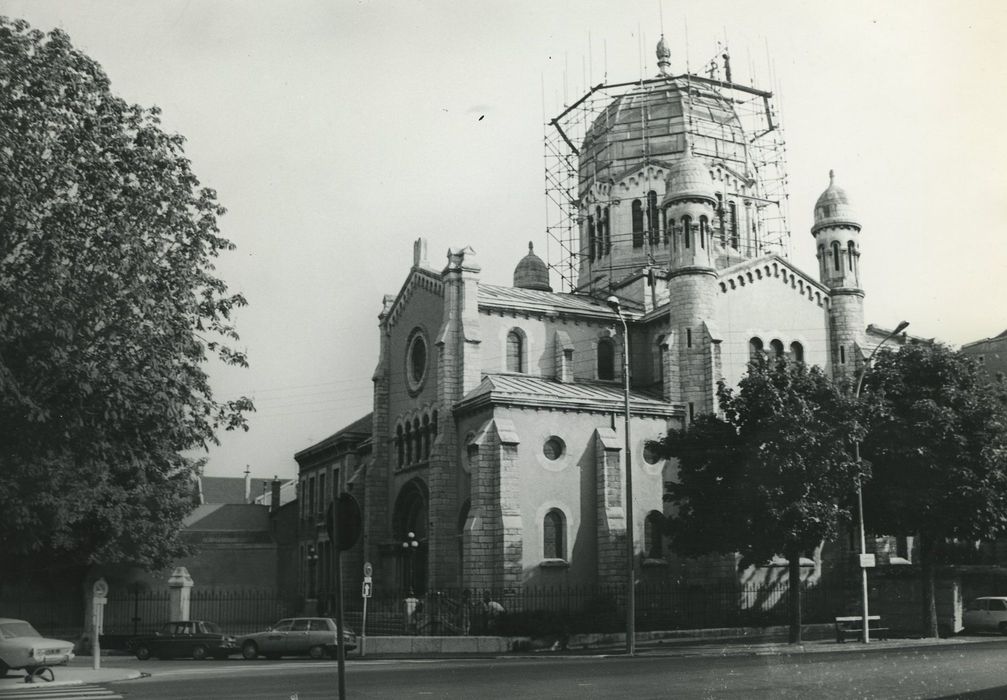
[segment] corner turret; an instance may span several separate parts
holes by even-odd
[[[829,308],[831,336],[831,361],[834,377],[853,376],[858,366],[860,351],[865,342],[865,332],[863,308],[864,293],[860,277],[860,240],[861,225],[845,191],[836,184],[834,171],[830,170],[828,187],[817,200],[814,210],[814,223],[810,231],[816,240],[820,279],[830,290],[831,303]]]

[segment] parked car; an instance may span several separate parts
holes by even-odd
[[[271,658],[293,655],[306,655],[316,659],[321,658],[326,655],[335,656],[339,646],[336,621],[326,617],[303,617],[282,619],[265,631],[244,636],[238,640],[242,655],[246,659],[254,659],[261,655]],[[352,650],[357,647],[356,633],[344,625],[343,634],[344,649]]]
[[[963,617],[963,624],[966,632],[996,632],[1007,635],[1007,596],[988,596],[974,599],[967,604]]]
[[[139,660],[145,660],[151,657],[167,658],[178,657],[189,657],[199,660],[209,657],[222,659],[239,652],[240,648],[237,644],[235,637],[225,634],[218,625],[212,622],[194,620],[192,621],[178,621],[166,623],[155,634],[135,637],[127,642],[127,647]]]
[[[24,669],[30,674],[36,667],[66,664],[74,657],[72,642],[46,638],[41,635],[26,621],[8,618],[0,618],[0,678],[5,677],[10,669]]]

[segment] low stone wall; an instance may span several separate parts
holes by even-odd
[[[441,637],[425,636],[378,636],[376,637],[367,637],[365,643],[365,655],[376,654],[454,654],[485,653],[492,654],[510,651],[514,640],[510,638],[489,636],[445,636]],[[358,645],[357,654],[362,650]]]

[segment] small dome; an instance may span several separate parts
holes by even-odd
[[[518,264],[515,269],[513,279],[513,287],[518,288],[552,292],[552,288],[549,282],[549,272],[545,262],[534,253],[533,244],[529,241],[529,252]]]
[[[701,198],[716,202],[713,180],[708,168],[687,148],[682,158],[670,165],[666,181],[666,192],[663,202],[664,204],[684,198]]]
[[[858,218],[845,191],[835,183],[835,173],[831,169],[829,173],[830,181],[829,187],[819,196],[814,208],[814,224],[812,228],[813,233],[821,228],[839,224],[850,224],[859,227]]]

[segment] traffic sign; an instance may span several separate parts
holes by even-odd
[[[370,580],[365,580],[362,584],[362,597],[366,599],[372,597],[372,584]]]
[[[326,529],[331,541],[333,541],[339,551],[345,551],[351,549],[356,543],[360,536],[362,527],[362,515],[358,504],[355,498],[349,494],[344,492],[336,499],[329,504],[326,514]]]
[[[373,568],[371,562],[365,562],[363,568],[363,572],[365,577],[371,577],[373,573]]]

